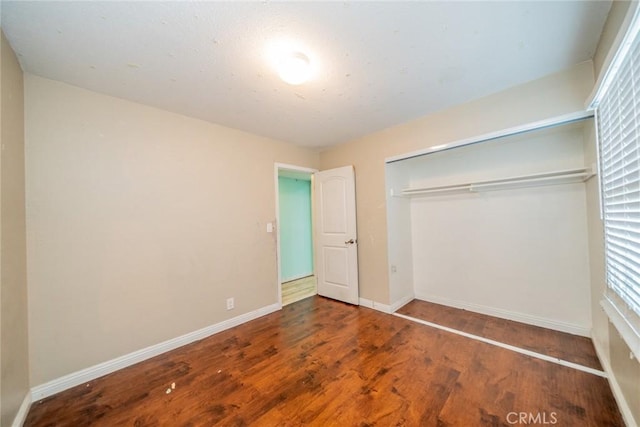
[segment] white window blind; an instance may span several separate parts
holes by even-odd
[[[597,112],[603,216],[605,235],[606,278],[608,287],[605,309],[636,355],[640,355],[640,119],[640,40],[636,32],[627,41],[622,57],[618,61],[597,101]]]

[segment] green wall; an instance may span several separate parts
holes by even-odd
[[[279,206],[280,228],[280,256],[281,278],[284,282],[313,274],[313,260],[311,214],[311,181],[283,177],[279,177]]]

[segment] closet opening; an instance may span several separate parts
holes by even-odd
[[[401,158],[386,159],[388,248],[390,303],[394,310],[416,299],[588,337],[591,325],[587,192],[597,187],[595,131],[593,119],[585,114],[577,118],[527,126],[515,130],[433,147]]]

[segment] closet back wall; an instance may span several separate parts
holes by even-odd
[[[411,201],[411,215],[414,291],[417,298],[504,317],[588,336],[590,327],[589,273],[586,216],[585,187],[583,183],[569,184],[433,196],[414,197]],[[584,167],[582,124],[470,146],[406,161],[411,172],[411,187],[433,186],[486,180]]]

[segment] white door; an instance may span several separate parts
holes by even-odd
[[[359,305],[357,251],[355,181],[353,165],[319,172],[314,174],[315,220],[315,240],[317,263],[317,287],[319,295],[353,304]]]

